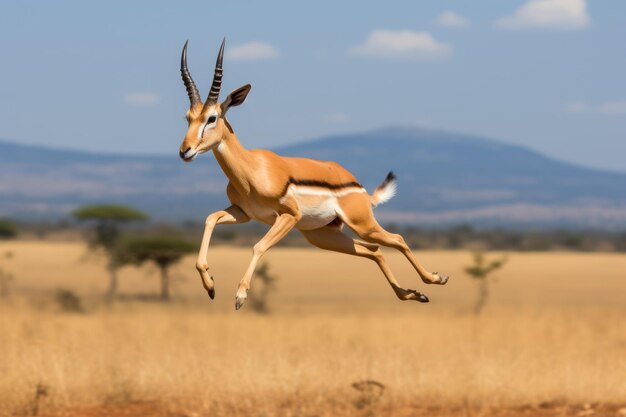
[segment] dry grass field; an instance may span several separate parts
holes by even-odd
[[[135,296],[158,292],[156,270],[127,268],[121,271],[121,290],[126,299],[107,306],[100,298],[107,285],[103,259],[76,242],[0,242],[0,254],[11,250],[13,256],[1,265],[15,276],[12,295],[0,301],[0,415],[87,416],[370,416],[546,416],[626,416],[626,256],[614,254],[544,253],[510,253],[507,265],[497,275],[488,306],[479,318],[470,313],[477,288],[462,269],[472,261],[470,252],[416,252],[426,267],[452,276],[447,287],[424,286],[401,255],[386,250],[391,265],[403,285],[423,290],[432,299],[430,304],[398,302],[373,262],[312,249],[275,248],[265,258],[278,281],[270,302],[272,315],[257,315],[248,308],[234,311],[234,293],[251,254],[249,249],[214,247],[209,252],[216,283],[216,300],[210,303],[195,272],[193,256],[174,267],[173,303],[141,301]],[[80,296],[86,311],[82,313],[64,313],[54,301],[55,290],[68,289]]]

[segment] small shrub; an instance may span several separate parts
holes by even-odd
[[[11,285],[14,281],[14,276],[6,272],[2,269],[0,267],[0,298],[5,298],[9,296],[11,291]]]
[[[13,275],[7,272],[0,266],[0,298],[7,298],[10,294],[10,289],[11,285],[14,281]],[[3,257],[6,259],[9,259],[13,257],[13,252],[7,252],[2,256],[0,258]]]
[[[62,311],[70,313],[83,313],[84,311],[80,297],[70,290],[65,289],[61,289],[57,291],[55,296],[55,300],[58,305]]]
[[[275,291],[276,277],[269,273],[269,263],[264,263],[257,268],[256,275],[255,284],[260,283],[261,285],[250,292],[248,299],[248,304],[253,311],[260,314],[270,314],[269,301],[269,297],[272,292]]]
[[[40,409],[40,403],[42,399],[48,396],[49,390],[45,384],[39,383],[36,387],[35,394],[31,402],[29,411],[32,416],[38,416]]]
[[[134,401],[135,397],[132,384],[126,381],[120,381],[113,385],[111,390],[104,399],[104,404],[108,405],[127,404]]]
[[[357,409],[366,411],[366,415],[375,415],[373,408],[378,404],[386,388],[384,384],[374,380],[364,380],[353,383],[352,387],[359,393],[353,404]]]
[[[505,257],[487,262],[482,252],[474,252],[474,263],[471,265],[465,268],[465,272],[473,279],[479,282],[478,296],[475,303],[474,310],[474,315],[479,315],[482,311],[487,302],[489,295],[489,288],[491,281],[489,276],[496,270],[504,266],[508,259]]]

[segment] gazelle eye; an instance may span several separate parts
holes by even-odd
[[[216,122],[217,119],[217,115],[213,114],[208,119],[202,130],[200,137],[203,137],[204,135],[205,130],[212,124]]]

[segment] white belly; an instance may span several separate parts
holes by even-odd
[[[337,218],[340,211],[338,203],[338,198],[349,193],[360,193],[366,191],[363,189],[359,189],[335,191],[310,187],[292,185],[286,194],[296,199],[301,215],[301,219],[295,226],[301,230],[311,230],[323,227],[327,225]]]
[[[329,197],[324,200],[315,202],[310,199],[304,198],[302,199],[296,198],[298,202],[302,217],[295,227],[302,230],[313,230],[325,226],[334,220],[337,216],[337,199],[333,197]]]

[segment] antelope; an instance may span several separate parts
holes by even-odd
[[[415,257],[401,235],[389,233],[379,225],[373,213],[373,208],[391,199],[397,190],[396,178],[391,171],[379,187],[370,195],[350,172],[337,163],[303,158],[282,157],[268,150],[260,149],[248,150],[240,142],[226,116],[230,108],[243,104],[252,86],[247,84],[234,90],[220,103],[218,97],[221,89],[223,72],[222,65],[225,42],[224,38],[218,53],[211,88],[204,103],[187,67],[187,40],[182,51],[180,72],[190,101],[190,107],[186,114],[188,129],[179,150],[179,156],[186,162],[192,162],[198,155],[211,151],[229,181],[226,190],[231,206],[207,216],[196,265],[204,287],[211,299],[215,297],[214,278],[209,274],[208,250],[212,232],[217,224],[239,224],[255,220],[271,226],[267,233],[254,245],[252,258],[236,292],[235,308],[239,310],[245,301],[257,263],[265,253],[295,228],[313,245],[323,249],[370,259],[376,263],[400,300],[412,300],[424,303],[429,301],[427,296],[415,290],[402,288],[391,271],[380,249],[380,245],[397,249],[405,256],[426,284],[446,284],[448,277],[425,269]],[[363,240],[353,239],[342,232],[344,224]]]

